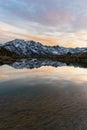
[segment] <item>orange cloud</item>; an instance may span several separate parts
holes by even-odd
[[[16,38],[28,40],[34,40],[42,43],[46,45],[53,45],[58,44],[58,40],[54,38],[38,37],[38,36],[27,35],[29,34],[25,35],[27,34],[23,34],[16,32],[14,32],[10,30],[1,29],[0,32],[0,34],[3,39],[2,43],[3,42],[7,42],[7,40],[12,40]]]
[[[79,47],[77,46],[82,47],[87,47],[87,42],[86,44],[87,40],[87,32],[71,33],[60,33],[62,34],[55,33],[53,34],[55,35],[51,35],[54,33],[44,33],[42,36],[42,34],[40,35],[36,34],[38,35],[30,35],[30,33],[28,34],[21,31],[20,30],[19,28],[19,32],[15,31],[15,29],[11,30],[9,27],[9,29],[5,28],[1,28],[0,31],[0,35],[1,39],[0,39],[2,42],[6,42],[14,39],[18,39],[33,40],[39,42],[40,42],[45,45],[49,45],[53,46],[54,45],[58,45],[68,47]]]

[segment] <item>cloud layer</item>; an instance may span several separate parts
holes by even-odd
[[[29,39],[33,38],[34,40],[38,40],[44,42],[52,44],[52,42],[58,44],[60,40],[61,41],[60,37],[62,34],[63,38],[65,33],[65,36],[71,35],[69,37],[69,40],[72,40],[72,35],[76,37],[75,35],[77,35],[78,38],[78,32],[82,33],[85,32],[86,34],[87,26],[87,0],[72,0],[74,1],[68,0],[0,0],[0,32],[1,36],[0,37],[0,41],[3,41],[13,39],[17,37],[18,38],[22,38]]]

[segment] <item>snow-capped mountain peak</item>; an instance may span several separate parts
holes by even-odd
[[[20,55],[30,56],[37,55],[35,56],[41,55],[39,56],[44,55],[60,55],[69,53],[73,54],[74,53],[87,52],[87,48],[67,48],[56,46],[46,46],[45,44],[45,46],[38,42],[33,41],[29,41],[18,39],[16,39],[14,40],[0,45],[1,46],[8,50],[12,52],[14,52]]]

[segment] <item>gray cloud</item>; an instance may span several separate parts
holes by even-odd
[[[3,23],[5,23],[14,27],[16,27],[20,30],[24,31],[25,33],[26,34],[33,35],[37,36],[41,34],[41,35],[45,36],[45,35],[50,33],[51,31],[51,35],[53,32],[53,34],[59,32],[74,32],[87,29],[87,0],[48,0],[0,0],[0,21]],[[16,31],[14,28],[14,32]]]

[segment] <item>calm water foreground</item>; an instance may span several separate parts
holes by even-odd
[[[36,69],[15,69],[10,66],[4,65],[0,67],[0,130],[87,130],[87,69],[81,68],[67,67],[69,66],[57,67],[58,68],[52,67],[43,67]]]

